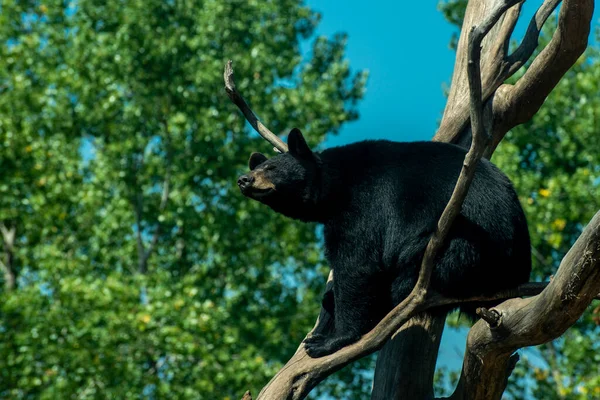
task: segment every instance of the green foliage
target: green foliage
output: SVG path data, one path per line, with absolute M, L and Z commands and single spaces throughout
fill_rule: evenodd
M 298 0 L 270 1 L 181 0 L 42 2 L 8 0 L 0 8 L 0 222 L 17 231 L 12 268 L 18 276 L 16 290 L 0 292 L 0 399 L 113 398 L 236 399 L 248 388 L 256 392 L 290 355 L 314 321 L 326 272 L 313 226 L 290 222 L 241 196 L 234 184 L 252 150 L 270 151 L 270 147 L 253 133 L 223 92 L 222 72 L 225 60 L 233 58 L 240 92 L 276 133 L 300 126 L 313 146 L 357 116 L 355 105 L 362 95 L 367 75 L 353 72 L 344 58 L 345 36 L 315 38 L 309 56 L 300 54 L 300 42 L 312 36 L 319 17 Z M 3 258 L 9 251 L 7 244 L 0 240 Z M 364 387 L 364 379 L 347 387 Z M 143 254 L 149 254 L 148 265 L 142 265 Z

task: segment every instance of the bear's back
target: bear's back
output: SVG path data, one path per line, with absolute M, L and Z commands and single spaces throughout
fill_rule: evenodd
M 433 215 L 439 215 L 450 198 L 461 170 L 466 150 L 456 145 L 434 142 L 394 142 L 383 140 L 359 142 L 327 150 L 322 153 L 320 158 L 340 172 L 335 178 L 341 181 L 334 185 L 340 188 L 339 195 L 352 197 L 356 199 L 363 197 L 375 206 L 387 201 L 394 202 L 398 210 L 404 213 L 407 218 L 424 211 L 424 204 L 428 205 L 427 209 Z M 513 203 L 516 199 L 516 195 L 508 178 L 487 160 L 482 160 L 478 163 L 476 174 L 464 206 L 464 211 L 476 213 L 483 207 L 508 199 Z M 340 204 L 344 203 L 344 199 L 340 199 Z
M 412 265 L 411 269 L 400 274 L 398 281 L 411 288 L 426 245 L 451 195 L 461 170 L 467 150 L 451 144 L 431 142 L 412 142 L 406 143 L 378 140 L 360 142 L 327 150 L 320 154 L 324 164 L 337 169 L 338 204 L 346 217 L 338 221 L 349 233 L 360 224 L 358 231 L 378 232 L 372 238 L 381 242 L 364 244 L 363 248 L 381 249 L 381 258 L 385 268 L 392 268 L 396 265 Z M 459 217 L 455 223 L 447 246 L 449 250 L 443 255 L 433 279 L 437 289 L 450 295 L 465 293 L 484 293 L 502 289 L 527 281 L 530 273 L 530 245 L 526 221 L 515 191 L 507 177 L 489 161 L 483 160 L 478 163 L 475 176 Z M 491 282 L 482 283 L 489 271 L 494 271 Z M 503 276 L 498 275 L 497 270 L 503 270 Z M 471 287 L 476 284 L 480 290 Z

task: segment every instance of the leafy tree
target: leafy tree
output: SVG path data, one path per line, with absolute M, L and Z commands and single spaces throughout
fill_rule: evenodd
M 297 0 L 272 1 L 76 1 L 7 1 L 0 8 L 0 215 L 2 263 L 0 314 L 0 398 L 22 399 L 91 398 L 236 398 L 249 387 L 259 388 L 291 353 L 313 322 L 324 270 L 314 226 L 291 223 L 242 198 L 235 187 L 236 177 L 246 168 L 242 162 L 253 150 L 269 148 L 250 131 L 222 91 L 222 66 L 232 56 L 246 97 L 278 133 L 295 126 L 305 129 L 313 146 L 357 116 L 355 105 L 363 93 L 366 74 L 352 73 L 344 55 L 345 36 L 315 38 L 310 52 L 302 55 L 299 43 L 311 37 L 320 17 Z M 365 381 L 359 379 L 345 388 L 361 390 Z

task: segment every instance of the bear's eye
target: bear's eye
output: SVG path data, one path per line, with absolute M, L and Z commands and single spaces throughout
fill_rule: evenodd
M 273 165 L 268 165 L 264 167 L 265 172 L 266 171 L 270 171 L 275 169 L 276 167 Z

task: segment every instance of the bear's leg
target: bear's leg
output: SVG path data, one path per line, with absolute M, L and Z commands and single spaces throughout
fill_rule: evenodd
M 335 327 L 334 332 L 327 335 L 315 332 L 304 341 L 307 354 L 314 358 L 321 357 L 333 353 L 342 348 L 359 340 L 361 336 L 377 323 L 379 315 L 375 294 L 378 287 L 373 285 L 373 279 L 364 276 L 346 277 L 336 271 L 334 286 Z
M 325 293 L 324 293 L 322 301 L 322 306 L 317 325 L 313 330 L 312 333 L 313 336 L 318 335 L 325 335 L 332 334 L 334 329 L 334 317 L 335 307 L 333 285 L 333 281 L 329 281 L 327 284 Z

